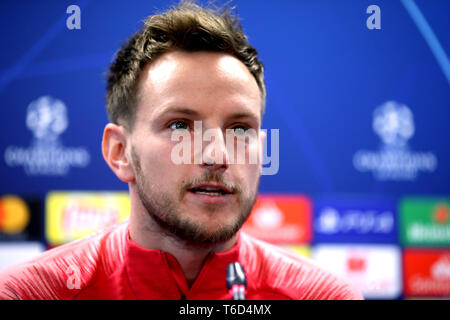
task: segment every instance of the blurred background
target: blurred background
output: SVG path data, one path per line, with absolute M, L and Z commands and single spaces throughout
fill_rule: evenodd
M 260 196 L 244 228 L 249 233 L 315 260 L 319 265 L 347 278 L 360 288 L 367 299 L 450 298 L 450 1 L 442 0 L 369 0 L 348 1 L 318 0 L 274 1 L 234 0 L 244 30 L 259 53 L 266 69 L 267 107 L 262 127 L 269 132 L 267 174 L 261 178 Z M 103 128 L 108 121 L 105 109 L 105 73 L 120 45 L 140 27 L 147 16 L 165 10 L 177 2 L 152 0 L 18 1 L 0 1 L 0 32 L 2 43 L 0 54 L 0 255 L 0 269 L 29 258 L 45 250 L 79 238 L 127 218 L 129 213 L 128 188 L 107 168 L 100 151 Z

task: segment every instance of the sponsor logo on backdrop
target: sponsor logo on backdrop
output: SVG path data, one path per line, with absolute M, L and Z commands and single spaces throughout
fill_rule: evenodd
M 24 198 L 12 194 L 0 196 L 0 241 L 29 241 L 42 239 L 42 220 L 42 202 L 40 198 L 36 197 L 28 197 Z
M 43 244 L 39 242 L 31 241 L 25 242 L 0 242 L 0 270 L 29 260 L 34 258 L 45 250 L 45 248 Z
M 270 200 L 266 200 L 263 205 L 259 206 L 253 213 L 254 217 L 253 221 L 255 226 L 261 229 L 272 230 L 278 228 L 283 225 L 284 219 L 284 214 L 274 201 Z
M 352 209 L 343 211 L 341 216 L 338 210 L 329 207 L 324 209 L 320 212 L 317 226 L 317 230 L 322 233 L 329 234 L 335 234 L 341 232 L 347 233 L 353 231 L 359 234 L 376 233 L 385 234 L 393 231 L 394 222 L 393 213 L 390 211 L 381 212 L 365 210 Z
M 397 241 L 396 232 L 396 228 L 395 207 L 393 202 L 385 201 L 380 199 L 363 201 L 361 199 L 355 200 L 350 197 L 348 198 L 333 199 L 321 198 L 316 200 L 315 205 L 314 225 L 315 237 L 315 242 L 387 242 L 391 243 Z
M 380 299 L 384 299 L 397 298 L 401 293 L 402 288 L 400 270 L 400 262 L 401 256 L 399 248 L 393 245 L 342 245 L 323 244 L 313 247 L 313 259 L 321 266 L 325 269 L 347 279 L 360 289 L 365 298 Z
M 373 116 L 373 131 L 380 137 L 382 145 L 378 151 L 360 150 L 356 152 L 353 158 L 353 162 L 355 169 L 361 172 L 372 172 L 375 180 L 408 181 L 414 181 L 420 172 L 429 173 L 434 172 L 437 167 L 437 158 L 435 154 L 431 152 L 419 151 L 414 151 L 410 149 L 408 142 L 413 136 L 415 132 L 414 118 L 412 112 L 406 105 L 393 101 L 389 101 L 375 109 Z
M 52 245 L 57 245 L 79 239 L 110 226 L 121 222 L 128 218 L 130 209 L 129 204 L 129 197 L 128 193 L 117 192 L 103 193 L 73 192 L 75 193 L 61 192 L 52 192 L 47 195 L 46 204 L 46 233 L 47 241 Z
M 0 231 L 6 235 L 14 235 L 19 234 L 25 230 L 28 225 L 30 221 L 30 212 L 29 208 L 27 204 L 24 200 L 19 197 L 12 195 L 7 195 L 0 198 Z
M 449 281 L 450 279 L 450 254 L 449 256 L 445 256 L 432 265 L 431 270 L 431 274 L 433 278 L 433 279 L 440 280 Z
M 97 207 L 82 203 L 73 199 L 68 202 L 63 213 L 63 220 L 62 225 L 65 230 L 70 233 L 76 232 L 77 229 L 98 229 L 118 223 L 120 218 L 118 209 L 109 207 Z
M 430 296 L 434 297 L 443 296 L 450 296 L 450 254 L 448 250 L 438 250 L 434 249 L 429 251 L 421 250 L 406 250 L 404 258 L 405 288 L 405 294 L 408 296 L 419 296 L 423 297 Z
M 449 220 L 450 199 L 417 197 L 409 197 L 402 200 L 400 205 L 401 229 L 402 242 L 406 245 L 444 246 L 450 246 L 450 218 Z
M 362 273 L 367 271 L 367 258 L 365 254 L 364 255 L 358 254 L 352 254 L 354 255 L 350 255 L 347 259 L 347 273 Z
M 304 245 L 281 245 L 280 247 L 285 249 L 298 255 L 309 258 L 311 257 L 311 250 L 310 246 Z
M 311 236 L 311 202 L 307 197 L 301 196 L 284 196 L 278 195 L 274 196 L 266 195 L 260 195 L 255 205 L 249 218 L 243 226 L 242 230 L 247 233 L 266 241 L 278 244 L 292 244 L 305 243 L 309 241 Z
M 23 167 L 25 172 L 29 176 L 62 176 L 67 175 L 71 167 L 82 168 L 88 166 L 90 159 L 90 155 L 86 148 L 80 147 L 65 147 L 62 142 L 60 136 L 68 128 L 68 123 L 67 108 L 63 102 L 50 96 L 43 96 L 30 103 L 27 109 L 26 122 L 27 128 L 32 132 L 33 136 L 32 144 L 28 147 L 16 146 L 8 146 L 4 153 L 4 160 L 9 167 Z

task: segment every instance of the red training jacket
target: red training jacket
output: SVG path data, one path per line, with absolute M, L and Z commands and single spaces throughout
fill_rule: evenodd
M 236 245 L 225 253 L 210 253 L 193 285 L 189 289 L 180 265 L 172 254 L 161 251 L 142 248 L 129 238 L 128 221 L 100 233 L 47 251 L 31 261 L 8 268 L 0 272 L 0 299 L 193 299 L 197 300 L 232 299 L 225 286 L 226 269 L 229 263 L 237 261 L 243 266 L 247 279 L 247 299 L 362 299 L 361 293 L 348 283 L 316 266 L 312 261 L 256 239 L 242 232 L 238 236 Z

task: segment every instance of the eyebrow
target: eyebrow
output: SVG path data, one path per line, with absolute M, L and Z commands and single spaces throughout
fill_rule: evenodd
M 178 113 L 195 116 L 198 116 L 199 114 L 197 111 L 186 107 L 169 107 L 160 112 L 159 116 L 169 113 Z
M 183 114 L 193 116 L 200 116 L 200 114 L 198 111 L 185 107 L 168 107 L 159 113 L 158 117 L 168 114 L 172 113 Z M 245 118 L 250 118 L 256 120 L 258 120 L 258 116 L 250 112 L 243 111 L 239 111 L 239 112 L 234 113 L 230 116 L 227 118 L 235 120 Z
M 255 114 L 248 112 L 238 112 L 233 114 L 228 118 L 232 119 L 236 119 L 249 118 L 256 120 L 258 120 L 258 118 Z

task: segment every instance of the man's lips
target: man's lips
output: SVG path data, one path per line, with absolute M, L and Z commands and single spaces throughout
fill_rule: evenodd
M 233 196 L 235 192 L 224 186 L 220 184 L 210 183 L 205 183 L 203 184 L 199 184 L 187 189 L 187 198 L 189 202 L 191 202 L 203 205 L 215 205 L 213 206 L 231 204 L 233 200 Z
M 189 188 L 188 191 L 193 193 L 209 195 L 214 196 L 224 195 L 233 193 L 230 189 L 220 184 L 205 183 L 203 184 L 199 184 Z

